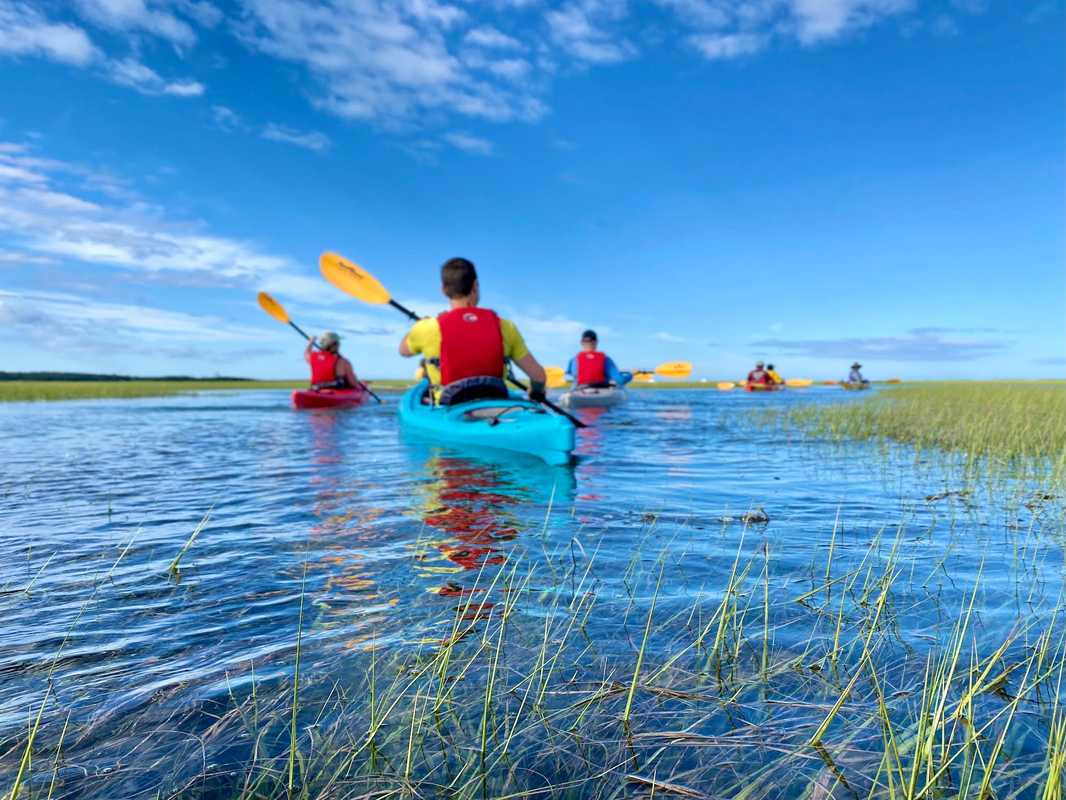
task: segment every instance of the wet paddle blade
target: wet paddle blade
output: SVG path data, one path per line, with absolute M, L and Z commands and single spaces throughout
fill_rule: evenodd
M 320 270 L 327 281 L 340 290 L 368 304 L 385 304 L 390 302 L 391 296 L 382 284 L 371 274 L 353 262 L 335 253 L 323 253 L 320 257 Z
M 566 385 L 565 372 L 563 368 L 556 366 L 546 366 L 545 370 L 548 388 L 555 389 L 561 388 Z
M 723 381 L 716 384 L 718 390 L 725 391 L 733 390 L 736 386 L 736 384 L 732 382 L 727 381 Z
M 787 379 L 784 384 L 789 387 L 797 388 L 810 387 L 813 383 L 813 379 L 800 379 Z
M 692 371 L 692 363 L 684 361 L 677 361 L 675 362 L 669 362 L 658 365 L 655 369 L 655 373 L 661 377 L 682 378 L 688 377 Z
M 276 320 L 284 324 L 290 323 L 289 317 L 285 309 L 275 300 L 268 294 L 264 292 L 259 292 L 257 296 L 258 302 L 261 308 L 269 315 Z

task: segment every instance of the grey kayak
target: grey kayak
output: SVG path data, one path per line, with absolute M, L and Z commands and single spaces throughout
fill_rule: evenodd
M 627 394 L 623 388 L 619 387 L 593 388 L 589 386 L 569 391 L 561 395 L 559 401 L 560 405 L 567 408 L 596 407 L 605 407 L 614 406 L 626 402 Z

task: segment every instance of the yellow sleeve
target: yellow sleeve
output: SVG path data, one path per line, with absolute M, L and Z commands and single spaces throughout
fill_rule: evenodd
M 504 356 L 512 361 L 516 361 L 523 358 L 529 354 L 529 350 L 521 334 L 518 330 L 514 323 L 509 320 L 501 318 L 500 324 L 504 347 Z
M 437 358 L 440 354 L 440 346 L 441 334 L 439 324 L 436 318 L 426 318 L 419 321 L 412 326 L 406 338 L 407 347 L 414 353 L 423 355 L 428 358 Z

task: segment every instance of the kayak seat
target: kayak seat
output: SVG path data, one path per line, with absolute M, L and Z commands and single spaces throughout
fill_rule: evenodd
M 443 387 L 437 403 L 442 406 L 449 406 L 478 400 L 493 399 L 509 399 L 510 395 L 506 385 L 502 379 L 489 376 L 476 376 L 455 381 Z

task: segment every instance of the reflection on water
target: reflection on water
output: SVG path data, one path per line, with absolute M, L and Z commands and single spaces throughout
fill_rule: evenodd
M 568 688 L 538 702 L 576 708 L 571 692 L 628 681 L 654 597 L 654 624 L 648 630 L 648 664 L 732 608 L 720 637 L 739 656 L 759 654 L 763 639 L 735 619 L 760 620 L 764 590 L 772 606 L 766 645 L 783 665 L 778 683 L 743 696 L 734 711 L 749 724 L 793 709 L 798 741 L 839 694 L 839 665 L 813 656 L 834 641 L 836 623 L 863 625 L 876 597 L 876 570 L 894 558 L 899 573 L 884 647 L 894 691 L 905 692 L 918 660 L 949 637 L 956 611 L 981 579 L 978 640 L 996 644 L 1020 623 L 1045 624 L 1061 592 L 1064 537 L 1056 500 L 1019 503 L 1008 511 L 979 494 L 959 495 L 950 475 L 882 462 L 868 445 L 783 444 L 778 434 L 746 423 L 751 398 L 742 393 L 634 391 L 624 407 L 577 411 L 590 427 L 579 432 L 576 467 L 554 468 L 512 456 L 477 454 L 404 441 L 397 428 L 394 402 L 346 412 L 292 412 L 283 392 L 0 407 L 0 621 L 0 791 L 17 768 L 28 721 L 43 707 L 38 762 L 47 762 L 69 715 L 62 797 L 154 797 L 165 768 L 187 763 L 191 780 L 204 757 L 216 764 L 248 754 L 246 734 L 210 739 L 235 700 L 286 688 L 294 672 L 299 636 L 302 675 L 345 692 L 387 655 L 424 654 L 447 639 L 457 617 L 486 635 L 513 603 L 509 627 L 531 641 L 547 634 L 556 653 L 566 652 Z M 740 681 L 750 664 L 723 678 L 702 639 L 688 675 Z M 759 398 L 759 404 L 836 401 L 840 393 L 812 391 Z M 550 622 L 558 608 L 578 610 L 570 651 Z M 737 749 L 729 758 L 760 769 L 772 761 L 773 746 Z M 182 558 L 180 584 L 166 570 L 209 508 L 212 518 Z M 719 699 L 700 709 L 701 735 L 720 736 L 729 726 L 711 714 Z M 653 715 L 695 700 L 662 694 L 645 710 Z M 484 674 L 471 672 L 454 690 L 482 697 Z M 1041 739 L 1036 734 L 1013 745 L 1012 758 L 1030 757 Z M 770 523 L 746 527 L 739 518 L 754 507 L 766 509 Z M 508 575 L 531 575 L 529 589 L 517 592 Z M 808 696 L 800 675 L 823 681 Z M 1048 722 L 1033 706 L 1033 730 Z M 149 722 L 158 736 L 149 742 L 142 733 Z M 698 689 L 718 699 L 720 685 Z M 586 675 L 581 659 L 602 669 Z M 359 741 L 367 729 L 344 732 Z

